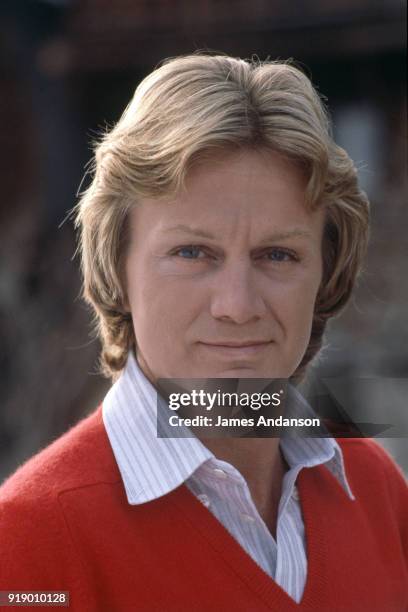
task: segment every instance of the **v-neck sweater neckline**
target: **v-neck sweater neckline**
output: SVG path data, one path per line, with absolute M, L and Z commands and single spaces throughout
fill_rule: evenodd
M 258 595 L 265 605 L 272 610 L 276 610 L 276 605 L 288 612 L 303 609 L 317 610 L 324 599 L 327 582 L 327 554 L 323 523 L 325 518 L 317 514 L 314 508 L 319 507 L 318 503 L 315 478 L 315 471 L 325 469 L 320 466 L 313 468 L 313 475 L 311 469 L 305 468 L 299 473 L 297 481 L 304 521 L 308 563 L 307 578 L 303 595 L 299 603 L 293 600 L 280 585 L 267 574 L 241 546 L 223 525 L 194 495 L 184 484 L 168 496 L 177 507 L 186 522 L 201 535 L 214 551 L 218 553 L 234 573 L 238 577 L 245 583 L 250 591 Z

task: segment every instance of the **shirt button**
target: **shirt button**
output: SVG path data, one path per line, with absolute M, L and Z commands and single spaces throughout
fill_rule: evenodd
M 209 507 L 211 502 L 210 503 L 209 497 L 205 494 L 199 494 L 197 497 L 202 503 L 205 507 Z
M 296 485 L 293 489 L 292 496 L 295 501 L 299 501 L 300 497 L 299 498 L 299 493 L 297 488 Z
M 227 475 L 225 471 L 219 468 L 214 468 L 213 473 L 218 477 L 216 478 L 222 479 L 226 479 L 227 477 Z
M 248 514 L 244 513 L 241 513 L 241 518 L 246 522 L 250 523 L 254 523 L 256 519 L 252 516 Z

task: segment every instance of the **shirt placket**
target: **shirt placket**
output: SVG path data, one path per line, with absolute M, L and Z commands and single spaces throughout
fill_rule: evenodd
M 216 461 L 206 465 L 204 469 L 200 471 L 200 479 L 196 478 L 194 484 L 190 487 L 197 497 L 224 525 L 233 536 L 253 559 L 270 577 L 274 578 L 276 569 L 277 553 L 277 546 L 275 541 L 257 509 L 254 503 L 245 479 L 230 465 L 231 472 L 223 465 L 222 469 Z M 221 511 L 221 505 L 224 505 L 224 512 Z

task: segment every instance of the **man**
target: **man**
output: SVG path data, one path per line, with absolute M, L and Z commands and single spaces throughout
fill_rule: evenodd
M 0 488 L 0 535 L 4 551 L 0 564 L 0 590 L 70 591 L 70 606 L 76 610 L 351 610 L 365 611 L 404 610 L 408 607 L 407 532 L 407 487 L 399 470 L 381 447 L 367 440 L 248 438 L 158 438 L 156 429 L 157 391 L 159 379 L 288 379 L 297 382 L 320 347 L 326 322 L 346 304 L 360 267 L 367 239 L 368 202 L 359 188 L 353 163 L 331 139 L 326 113 L 308 78 L 288 63 L 252 63 L 224 56 L 193 55 L 168 61 L 141 83 L 120 121 L 96 148 L 95 177 L 77 207 L 85 297 L 95 310 L 102 347 L 102 367 L 116 381 L 100 408 L 20 469 Z M 305 413 L 310 410 L 296 391 L 295 401 Z

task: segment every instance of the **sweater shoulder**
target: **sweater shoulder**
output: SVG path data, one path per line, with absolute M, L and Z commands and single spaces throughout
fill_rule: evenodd
M 364 461 L 368 468 L 384 470 L 388 475 L 391 471 L 406 480 L 401 469 L 386 449 L 375 440 L 368 438 L 337 438 L 336 440 L 342 451 L 346 463 L 359 462 Z
M 82 577 L 85 571 L 72 539 L 61 504 L 60 495 L 68 491 L 78 491 L 101 482 L 116 482 L 120 477 L 103 423 L 101 406 L 91 414 L 72 427 L 64 434 L 31 458 L 6 480 L 0 488 L 0 538 L 2 553 L 0 557 L 0 590 L 67 590 L 65 586 L 70 585 L 78 597 L 86 601 L 89 594 Z M 74 609 L 91 609 L 87 604 L 83 608 Z
M 102 419 L 102 406 L 99 406 L 96 410 L 73 426 L 65 433 L 29 459 L 7 478 L 0 488 L 0 510 L 13 501 L 19 500 L 19 505 L 29 505 L 53 498 L 65 490 L 94 484 L 100 482 L 117 482 L 120 477 Z
M 408 511 L 408 485 L 407 480 L 400 467 L 385 448 L 376 441 L 366 438 L 345 438 L 336 440 L 342 450 L 346 474 L 351 484 L 351 488 L 368 487 L 375 492 L 377 499 L 380 492 L 388 497 L 393 505 L 397 505 L 402 510 Z

